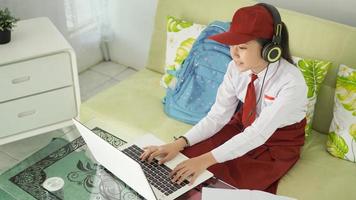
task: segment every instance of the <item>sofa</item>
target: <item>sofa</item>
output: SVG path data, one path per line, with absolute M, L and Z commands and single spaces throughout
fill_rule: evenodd
M 308 58 L 313 58 L 331 61 L 334 65 L 329 70 L 319 92 L 315 109 L 312 134 L 306 138 L 300 159 L 292 169 L 281 179 L 278 187 L 277 194 L 284 195 L 304 200 L 351 199 L 356 199 L 356 164 L 331 156 L 326 150 L 327 135 L 332 118 L 336 75 L 339 64 L 347 64 L 355 69 L 356 63 L 356 28 L 288 10 L 279 9 L 283 21 L 287 24 L 289 31 L 291 52 L 293 56 Z M 120 134 L 118 136 L 126 135 L 129 140 L 148 132 L 154 134 L 164 141 L 169 142 L 173 140 L 173 136 L 182 135 L 193 126 L 168 117 L 163 110 L 162 100 L 165 95 L 165 89 L 160 86 L 160 79 L 164 71 L 166 39 L 166 16 L 169 15 L 178 17 L 201 24 L 207 24 L 215 20 L 230 21 L 235 10 L 240 7 L 256 4 L 254 1 L 236 0 L 202 0 L 198 1 L 184 0 L 158 0 L 154 29 L 151 41 L 148 61 L 146 67 L 122 82 L 98 94 L 81 105 L 80 120 L 85 123 L 96 118 L 108 124 L 115 126 Z

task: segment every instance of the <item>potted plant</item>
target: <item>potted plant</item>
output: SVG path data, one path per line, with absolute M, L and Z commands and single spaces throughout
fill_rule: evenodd
M 16 22 L 20 19 L 18 19 L 12 16 L 11 15 L 10 10 L 9 12 L 8 8 L 2 9 L 0 7 L 0 44 L 5 44 L 11 41 L 11 31 L 15 26 Z

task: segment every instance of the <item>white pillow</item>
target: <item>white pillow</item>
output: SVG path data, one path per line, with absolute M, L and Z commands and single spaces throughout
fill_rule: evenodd
M 168 73 L 169 70 L 175 71 L 179 70 L 183 61 L 188 55 L 195 41 L 202 31 L 207 25 L 202 25 L 180 19 L 171 16 L 167 16 L 167 35 L 166 50 L 165 73 L 161 79 L 161 85 L 166 88 L 170 87 L 172 89 L 175 85 L 175 80 L 176 82 L 175 76 Z
M 307 112 L 306 116 L 307 122 L 305 130 L 306 136 L 308 136 L 311 134 L 312 124 L 313 115 L 318 93 L 321 85 L 325 78 L 328 70 L 331 65 L 331 62 L 313 59 L 305 59 L 293 56 L 292 58 L 295 65 L 299 68 L 303 75 L 305 80 L 308 87 L 308 94 L 307 98 L 308 98 Z
M 337 80 L 335 94 L 334 103 L 335 101 L 334 108 L 333 119 L 329 131 L 329 135 L 327 143 L 327 149 L 330 154 L 336 157 L 354 162 L 356 162 L 356 69 L 349 68 L 345 65 L 340 65 L 339 71 L 337 76 Z

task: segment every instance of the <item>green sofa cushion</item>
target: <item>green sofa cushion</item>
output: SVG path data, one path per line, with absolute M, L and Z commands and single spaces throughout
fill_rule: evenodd
M 313 131 L 306 141 L 300 159 L 296 164 L 281 180 L 278 189 L 278 194 L 290 196 L 302 200 L 316 200 L 355 199 L 356 195 L 355 185 L 356 181 L 356 166 L 354 163 L 331 156 L 326 150 L 327 135 L 321 134 L 317 131 Z
M 87 121 L 94 117 L 99 118 L 106 123 L 112 124 L 116 126 L 126 127 L 119 129 L 126 135 L 131 134 L 137 136 L 141 134 L 149 132 L 156 135 L 166 142 L 172 141 L 172 136 L 182 134 L 191 128 L 191 126 L 167 117 L 163 110 L 161 101 L 165 93 L 163 88 L 159 86 L 159 82 L 161 74 L 147 69 L 143 69 L 120 83 L 100 93 L 82 104 L 81 109 L 81 121 Z M 278 189 L 278 194 L 294 197 L 304 200 L 349 199 L 356 196 L 356 191 L 353 184 L 356 183 L 356 165 L 352 163 L 333 157 L 327 153 L 325 145 L 327 136 L 314 131 L 308 139 L 303 149 L 301 158 L 297 163 L 280 182 Z
M 171 141 L 173 136 L 185 133 L 191 126 L 167 117 L 163 110 L 162 101 L 165 94 L 165 89 L 159 86 L 161 74 L 145 69 L 143 69 L 129 78 L 90 99 L 81 105 L 81 110 L 89 110 L 97 114 L 102 115 L 110 121 L 119 121 L 129 126 L 133 126 L 146 131 L 151 132 L 157 135 L 166 142 Z M 88 118 L 85 115 L 80 117 Z
M 340 64 L 345 64 L 349 66 L 356 66 L 356 58 L 355 54 L 356 40 L 356 28 L 340 24 L 304 14 L 283 9 L 279 9 L 283 21 L 287 24 L 290 36 L 290 40 L 291 54 L 299 57 L 332 61 L 334 67 L 330 69 L 318 96 L 313 123 L 313 129 L 323 133 L 328 133 L 329 127 L 332 117 L 334 92 L 337 67 Z M 162 73 L 164 72 L 165 51 L 166 43 L 166 16 L 170 15 L 185 19 L 200 24 L 207 24 L 215 20 L 230 21 L 236 9 L 244 6 L 256 4 L 257 2 L 249 0 L 205 0 L 203 6 L 201 1 L 181 0 L 162 0 L 158 2 L 155 20 L 154 31 L 152 37 L 148 63 L 146 67 L 155 71 Z

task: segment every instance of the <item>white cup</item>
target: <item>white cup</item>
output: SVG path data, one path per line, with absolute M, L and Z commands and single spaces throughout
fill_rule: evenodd
M 42 187 L 44 188 L 51 193 L 56 196 L 60 199 L 64 199 L 64 197 L 63 188 L 65 183 L 63 179 L 59 177 L 50 177 L 43 182 Z

